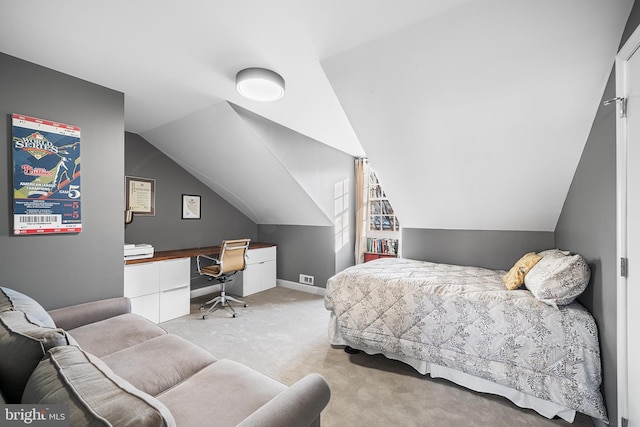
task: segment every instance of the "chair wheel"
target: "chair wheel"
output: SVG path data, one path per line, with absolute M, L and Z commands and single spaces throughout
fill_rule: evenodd
M 206 315 L 203 315 L 202 318 L 204 321 L 206 319 Z
M 237 313 L 233 313 L 232 316 L 234 318 L 238 317 L 237 316 Z
M 244 307 L 248 307 L 248 304 L 246 303 L 245 302 Z
M 201 304 L 199 308 L 199 310 L 204 310 L 204 304 Z

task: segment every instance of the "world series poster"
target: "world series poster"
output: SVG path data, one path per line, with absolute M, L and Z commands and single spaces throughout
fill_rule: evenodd
M 77 233 L 82 231 L 80 168 L 80 127 L 50 121 L 12 113 L 13 179 L 13 223 L 14 235 L 66 233 Z

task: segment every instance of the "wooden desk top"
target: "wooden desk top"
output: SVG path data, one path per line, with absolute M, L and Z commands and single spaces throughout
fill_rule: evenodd
M 125 265 L 129 265 L 143 263 L 168 260 L 170 259 L 187 258 L 195 257 L 200 254 L 209 255 L 218 255 L 221 246 L 208 246 L 208 247 L 168 250 L 155 252 L 153 257 L 149 258 L 130 260 L 125 260 Z M 249 249 L 256 249 L 276 246 L 275 244 L 254 242 L 250 242 Z

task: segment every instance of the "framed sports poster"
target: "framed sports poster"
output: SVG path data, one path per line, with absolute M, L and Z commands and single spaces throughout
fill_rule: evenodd
M 12 118 L 13 185 L 13 227 L 15 235 L 66 233 L 77 233 L 82 232 L 80 166 L 80 127 L 41 119 L 13 113 Z

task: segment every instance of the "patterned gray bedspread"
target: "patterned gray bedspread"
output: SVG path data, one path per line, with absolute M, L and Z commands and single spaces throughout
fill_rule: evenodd
M 341 337 L 354 348 L 360 346 L 378 349 L 382 352 L 440 365 L 491 381 L 606 421 L 606 412 L 600 392 L 601 376 L 600 356 L 596 325 L 590 313 L 577 302 L 556 309 L 539 301 L 526 289 L 507 291 L 502 280 L 505 271 L 434 263 L 404 259 L 380 259 L 348 268 L 329 279 L 326 289 L 325 307 L 334 313 Z

